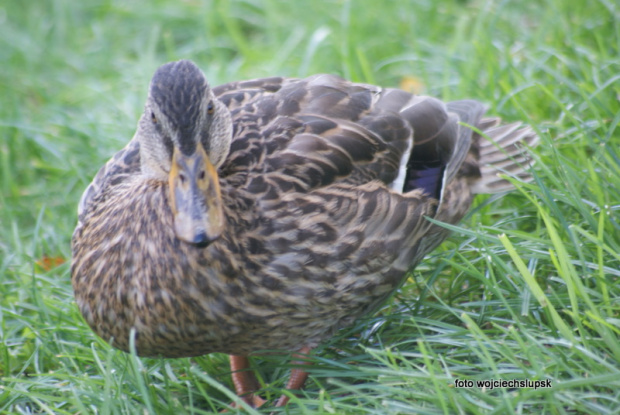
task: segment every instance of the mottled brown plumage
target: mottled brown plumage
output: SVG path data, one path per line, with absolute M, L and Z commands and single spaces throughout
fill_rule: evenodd
M 509 188 L 508 182 L 496 177 L 497 167 L 523 179 L 526 156 L 519 144 L 535 145 L 537 138 L 530 128 L 514 124 L 498 127 L 499 119 L 483 118 L 484 106 L 477 101 L 442 102 L 432 97 L 417 97 L 403 91 L 353 83 L 328 74 L 302 79 L 269 78 L 227 84 L 210 89 L 201 72 L 188 60 L 163 65 L 153 78 L 145 110 L 133 140 L 100 170 L 80 201 L 79 222 L 73 237 L 72 279 L 78 305 L 92 330 L 119 349 L 128 350 L 131 329 L 135 329 L 137 352 L 146 356 L 182 357 L 217 352 L 242 355 L 268 350 L 296 351 L 314 346 L 379 306 L 402 282 L 407 272 L 448 236 L 446 230 L 424 219 L 429 217 L 450 223 L 457 223 L 467 211 L 474 193 L 501 191 Z M 472 125 L 490 138 L 485 140 L 465 125 Z

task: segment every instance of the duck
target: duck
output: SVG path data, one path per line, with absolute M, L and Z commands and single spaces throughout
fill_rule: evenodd
M 397 89 L 353 82 L 326 73 L 303 78 L 273 77 L 233 82 L 211 88 L 202 70 L 190 60 L 180 60 L 159 66 L 151 80 L 145 105 L 133 138 L 102 167 L 85 190 L 78 206 L 78 222 L 72 238 L 71 278 L 77 305 L 91 330 L 114 347 L 143 356 L 175 358 L 221 353 L 229 354 L 233 385 L 241 400 L 254 408 L 264 404 L 255 376 L 249 368 L 249 356 L 264 353 L 289 353 L 299 364 L 317 346 L 384 304 L 421 260 L 449 236 L 449 230 L 440 223 L 456 224 L 466 215 L 476 194 L 508 192 L 513 185 L 511 180 L 531 181 L 529 149 L 540 141 L 532 128 L 520 122 L 502 124 L 500 118 L 485 116 L 487 106 L 475 100 L 446 101 Z M 292 370 L 286 389 L 302 389 L 308 375 L 303 366 Z M 274 406 L 286 406 L 289 395 L 282 395 Z

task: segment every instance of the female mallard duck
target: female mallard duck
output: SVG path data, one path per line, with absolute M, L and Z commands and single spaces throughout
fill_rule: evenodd
M 152 79 L 146 104 L 134 138 L 101 169 L 79 202 L 79 222 L 73 237 L 72 280 L 78 306 L 88 323 L 99 336 L 126 352 L 133 335 L 137 353 L 146 356 L 182 357 L 217 352 L 230 353 L 236 391 L 250 404 L 259 405 L 254 378 L 246 369 L 248 354 L 268 350 L 304 352 L 379 306 L 400 286 L 407 272 L 447 237 L 447 230 L 428 221 L 426 217 L 449 223 L 458 222 L 469 208 L 473 193 L 505 191 L 510 184 L 496 175 L 498 170 L 525 177 L 521 167 L 527 159 L 519 143 L 536 144 L 537 135 L 519 123 L 500 126 L 497 118 L 482 118 L 485 106 L 472 100 L 443 103 L 435 98 L 413 95 L 404 91 L 348 82 L 333 75 L 318 75 L 303 79 L 269 78 L 226 84 L 212 89 L 202 73 L 191 61 L 183 60 L 162 65 Z M 287 387 L 300 388 L 306 379 L 303 371 L 296 370 Z M 491 140 L 480 140 L 479 130 Z

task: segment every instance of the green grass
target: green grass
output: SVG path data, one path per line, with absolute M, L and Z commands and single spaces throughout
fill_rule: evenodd
M 27 2 L 4 0 L 0 5 L 0 414 L 57 413 L 61 414 L 216 413 L 232 400 L 226 355 L 174 360 L 139 359 L 115 350 L 94 336 L 82 319 L 73 300 L 69 274 L 70 242 L 80 195 L 99 167 L 131 138 L 144 101 L 150 77 L 157 66 L 172 59 L 191 58 L 202 67 L 212 83 L 270 75 L 303 76 L 318 72 L 336 73 L 354 80 L 394 86 L 411 77 L 426 92 L 446 99 L 475 98 L 487 102 L 493 114 L 530 123 L 543 138 L 535 152 L 535 180 L 506 196 L 481 198 L 447 243 L 429 256 L 386 307 L 322 346 L 315 356 L 308 386 L 284 412 L 304 414 L 487 414 L 522 413 L 561 414 L 620 413 L 620 7 L 612 0 L 468 1 L 241 0 L 153 2 L 38 0 Z M 289 368 L 286 360 L 270 357 L 253 359 L 269 398 L 279 396 Z M 455 380 L 550 380 L 552 388 L 455 388 Z M 58 266 L 47 266 L 45 261 L 65 260 Z

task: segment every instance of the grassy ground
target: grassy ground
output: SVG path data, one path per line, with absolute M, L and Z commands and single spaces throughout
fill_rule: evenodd
M 535 181 L 504 197 L 482 198 L 452 238 L 426 260 L 387 306 L 318 350 L 308 387 L 285 412 L 305 414 L 516 413 L 564 414 L 585 413 L 620 413 L 620 59 L 620 7 L 612 0 L 468 1 L 240 0 L 134 1 L 4 0 L 0 5 L 0 414 L 61 413 L 159 413 L 196 414 L 218 412 L 231 400 L 226 355 L 174 360 L 140 359 L 112 349 L 93 335 L 81 318 L 73 300 L 69 275 L 70 241 L 78 198 L 101 164 L 132 137 L 153 69 L 169 59 L 192 58 L 204 69 L 212 84 L 273 74 L 299 76 L 320 72 L 336 73 L 355 80 L 411 88 L 448 99 L 471 97 L 487 101 L 492 112 L 510 120 L 527 120 L 541 135 Z M 287 374 L 286 360 L 254 359 L 269 397 L 278 396 Z M 456 387 L 456 380 L 549 380 L 551 388 L 487 387 Z

